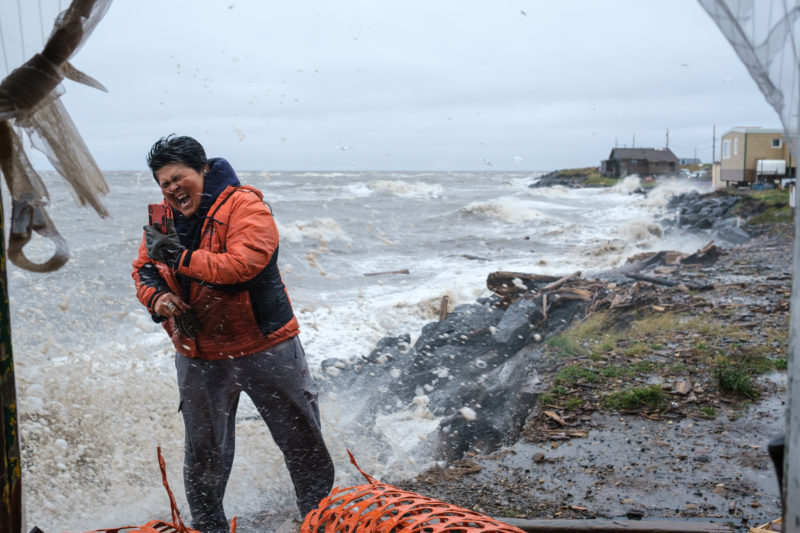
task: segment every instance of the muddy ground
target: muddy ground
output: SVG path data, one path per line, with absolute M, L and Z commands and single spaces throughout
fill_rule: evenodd
M 594 295 L 587 309 L 590 315 L 606 314 L 603 325 L 619 331 L 605 339 L 577 337 L 583 349 L 567 356 L 549 344 L 534 369 L 543 386 L 537 404 L 520 428 L 510 431 L 503 446 L 489 454 L 469 450 L 463 458 L 423 472 L 414 479 L 384 479 L 380 481 L 502 519 L 581 519 L 606 518 L 687 520 L 728 523 L 739 533 L 781 516 L 777 478 L 766 448 L 770 440 L 784 432 L 786 364 L 792 269 L 792 226 L 783 223 L 746 228 L 754 238 L 739 246 L 711 248 L 696 263 L 665 260 L 638 272 L 647 276 L 682 282 L 676 286 L 665 286 L 642 280 L 630 283 L 622 271 L 598 279 L 573 279 L 571 290 L 590 290 Z M 610 407 L 606 399 L 617 391 L 653 386 L 664 393 L 659 402 L 629 407 Z M 714 373 L 725 364 L 748 364 L 754 380 L 739 393 L 723 390 Z M 275 530 L 287 517 L 272 514 L 242 519 L 242 530 Z M 592 371 L 553 388 L 569 366 Z M 642 321 L 643 327 L 625 327 L 626 322 Z
M 767 451 L 768 441 L 784 432 L 786 373 L 780 369 L 757 376 L 754 383 L 757 395 L 752 398 L 723 394 L 700 378 L 688 380 L 692 389 L 676 392 L 676 384 L 687 377 L 660 377 L 663 388 L 671 394 L 668 408 L 616 411 L 603 406 L 594 385 L 577 383 L 572 392 L 581 396 L 581 408 L 567 410 L 560 404 L 545 406 L 530 419 L 522 438 L 489 455 L 472 455 L 453 463 L 424 472 L 415 479 L 382 481 L 499 518 L 562 519 L 596 518 L 685 519 L 725 522 L 742 531 L 781 516 L 777 477 Z M 747 333 L 743 338 L 718 340 L 732 344 L 730 350 L 768 349 L 776 359 L 786 358 L 791 280 L 792 228 L 784 225 L 749 229 L 758 235 L 744 245 L 724 250 L 713 264 L 680 273 L 697 284 L 714 284 L 714 290 L 686 291 L 660 288 L 658 309 L 670 308 L 711 321 L 721 319 Z M 659 341 L 664 348 L 648 357 L 678 359 L 691 368 L 693 355 L 704 339 L 678 331 Z

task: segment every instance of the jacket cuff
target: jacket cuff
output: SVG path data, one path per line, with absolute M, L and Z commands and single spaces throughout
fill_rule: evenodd
M 176 265 L 176 272 L 182 267 L 188 269 L 190 265 L 192 253 L 192 250 L 187 249 L 179 259 Z
M 148 300 L 147 303 L 147 307 L 153 314 L 154 306 L 155 302 L 159 296 L 166 293 L 166 291 L 160 290 L 156 290 L 151 296 Z
M 147 305 L 148 310 L 150 313 L 151 317 L 154 322 L 159 323 L 167 320 L 167 318 L 157 314 L 154 310 L 154 304 L 157 299 L 160 295 L 164 294 L 168 291 L 155 291 L 148 300 Z

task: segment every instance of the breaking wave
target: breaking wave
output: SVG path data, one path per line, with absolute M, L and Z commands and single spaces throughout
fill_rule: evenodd
M 351 238 L 339 225 L 336 221 L 330 218 L 315 218 L 310 221 L 295 221 L 284 225 L 278 223 L 279 231 L 282 240 L 298 243 L 307 238 L 327 242 L 338 240 L 345 242 L 352 242 Z
M 476 217 L 492 219 L 509 223 L 518 223 L 534 221 L 535 220 L 540 221 L 546 219 L 545 215 L 533 208 L 527 202 L 515 197 L 507 197 L 488 202 L 474 202 L 458 210 L 459 217 Z
M 404 197 L 412 197 L 435 198 L 439 196 L 443 190 L 441 184 L 433 184 L 422 182 L 417 182 L 411 183 L 403 181 L 387 180 L 377 180 L 369 183 L 367 187 L 374 191 Z

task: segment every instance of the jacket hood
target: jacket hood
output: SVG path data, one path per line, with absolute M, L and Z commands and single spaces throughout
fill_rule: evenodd
M 213 158 L 208 161 L 209 169 L 204 176 L 204 188 L 200 205 L 198 212 L 204 217 L 217 198 L 224 189 L 229 186 L 240 186 L 240 182 L 234 170 L 227 160 L 220 158 Z
M 240 186 L 240 182 L 232 166 L 224 158 L 213 158 L 208 161 L 209 168 L 204 177 L 203 191 L 200 205 L 195 213 L 189 217 L 185 217 L 178 212 L 173 211 L 175 225 L 181 244 L 190 249 L 195 250 L 199 241 L 200 231 L 210 208 L 216 201 L 219 196 L 227 187 L 232 186 L 236 187 Z

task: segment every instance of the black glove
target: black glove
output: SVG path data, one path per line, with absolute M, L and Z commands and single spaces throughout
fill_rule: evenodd
M 162 233 L 153 226 L 144 226 L 147 254 L 149 258 L 166 264 L 172 269 L 176 269 L 180 258 L 185 248 L 180 244 L 178 236 L 175 230 L 173 219 L 167 219 L 167 234 Z
M 187 338 L 195 338 L 197 334 L 202 330 L 202 326 L 194 311 L 190 310 L 182 314 L 173 316 L 175 325 L 180 333 Z

